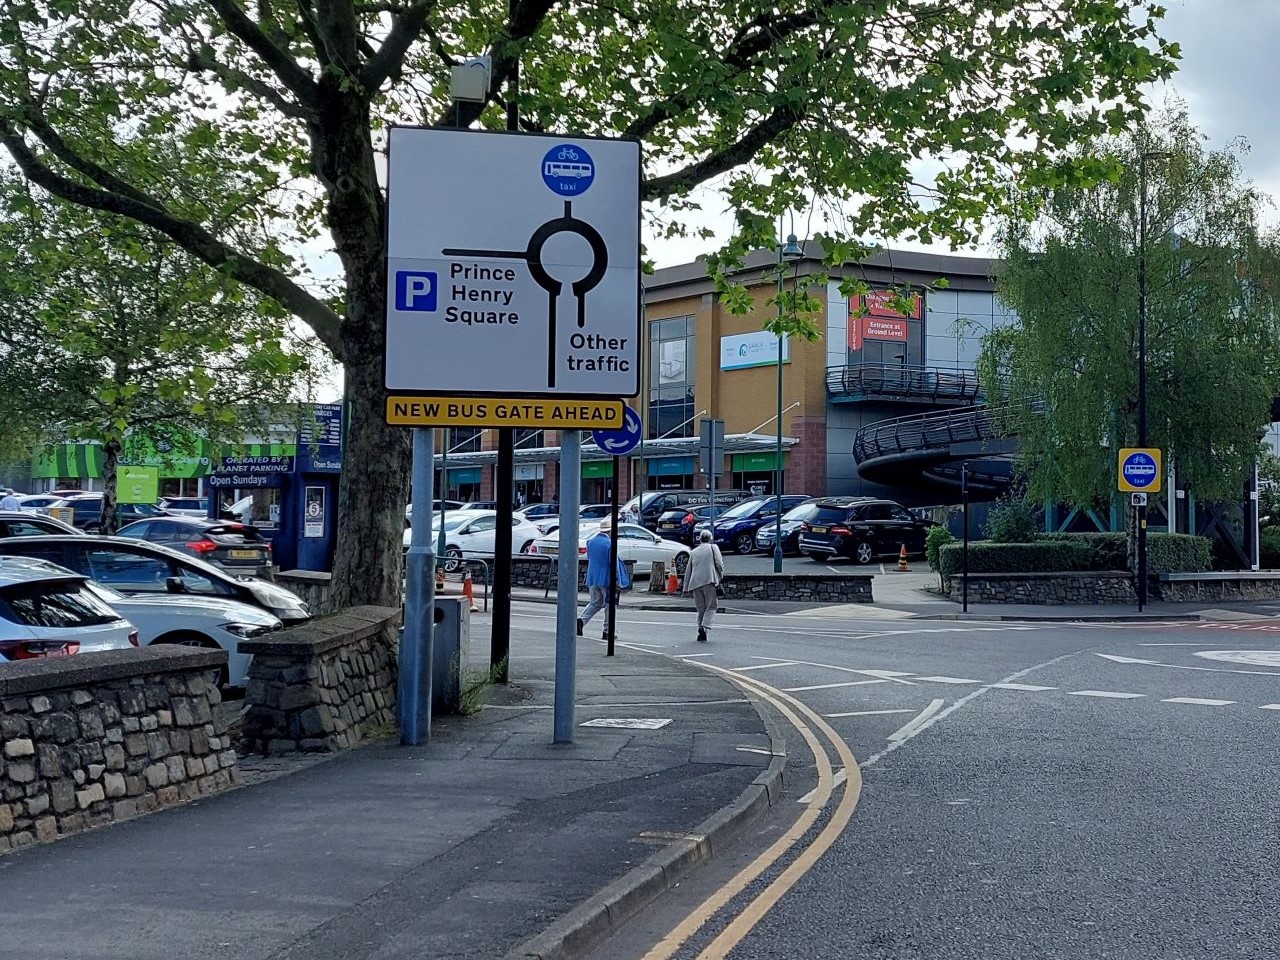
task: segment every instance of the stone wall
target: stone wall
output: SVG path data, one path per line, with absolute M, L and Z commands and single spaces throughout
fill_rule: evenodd
M 351 608 L 257 639 L 240 642 L 238 651 L 253 655 L 246 695 L 246 708 L 241 746 L 246 752 L 277 754 L 295 751 L 334 751 L 349 748 L 367 736 L 395 725 L 399 608 L 366 606 Z
M 1136 604 L 1136 595 L 1131 577 L 1127 572 L 1097 572 L 1029 573 L 971 573 L 968 578 L 968 598 L 970 603 L 1008 603 L 1050 605 L 1083 604 Z M 956 576 L 948 580 L 949 598 L 956 603 L 962 602 L 963 578 Z
M 1158 579 L 1152 578 L 1150 592 L 1153 599 L 1169 602 L 1242 602 L 1280 599 L 1280 574 L 1260 572 L 1193 574 L 1163 574 Z
M 825 603 L 872 603 L 872 574 L 768 574 L 755 575 L 727 574 L 722 578 L 723 597 L 727 599 Z M 666 594 L 662 564 L 654 563 L 649 582 L 649 593 Z
M 549 584 L 551 592 L 555 593 L 557 563 L 554 557 L 517 556 L 512 558 L 512 586 L 533 589 L 546 589 Z M 463 562 L 471 570 L 474 584 L 484 584 L 486 576 L 493 576 L 492 563 L 488 561 L 488 569 L 486 573 L 485 565 L 474 561 Z M 579 591 L 585 591 L 585 584 L 587 561 L 582 558 L 579 562 Z M 623 561 L 633 582 L 635 577 L 636 561 Z
M 0 853 L 128 818 L 223 790 L 238 782 L 236 760 L 218 704 L 221 698 L 213 679 L 226 663 L 226 652 L 162 645 L 152 647 L 7 663 L 0 670 Z
M 278 573 L 275 579 L 279 585 L 297 594 L 307 605 L 312 617 L 318 617 L 333 612 L 330 608 L 328 599 L 331 579 L 331 574 L 327 572 L 302 570 L 291 570 Z

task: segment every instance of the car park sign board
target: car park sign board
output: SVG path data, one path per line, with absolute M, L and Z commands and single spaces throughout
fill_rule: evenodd
M 1160 448 L 1123 448 L 1119 451 L 1118 464 L 1118 491 L 1125 492 L 1160 493 L 1162 484 L 1162 461 Z
M 397 127 L 390 130 L 385 387 L 389 399 L 419 395 L 618 399 L 638 395 L 640 368 L 640 148 L 636 141 Z

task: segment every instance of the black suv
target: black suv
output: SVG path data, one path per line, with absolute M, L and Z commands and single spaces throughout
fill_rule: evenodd
M 909 556 L 924 556 L 927 531 L 934 523 L 916 518 L 904 507 L 896 502 L 871 498 L 845 498 L 826 498 L 817 502 L 814 514 L 801 526 L 800 551 L 817 559 L 848 558 L 865 565 L 877 558 L 898 557 L 904 545 Z

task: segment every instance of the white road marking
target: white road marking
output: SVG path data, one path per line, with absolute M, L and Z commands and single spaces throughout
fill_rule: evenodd
M 1095 653 L 1094 655 L 1119 663 L 1127 664 L 1154 665 L 1169 668 L 1208 672 L 1214 672 L 1251 675 L 1258 675 L 1280 677 L 1280 672 L 1274 671 L 1248 670 L 1236 670 L 1215 668 L 1178 664 L 1169 664 L 1156 661 L 1107 654 Z
M 841 718 L 857 716 L 884 715 L 910 713 L 916 712 L 910 708 L 904 708 L 902 709 L 891 709 L 869 710 L 833 713 L 823 714 L 827 718 Z
M 1280 704 L 1268 704 L 1260 707 L 1260 709 L 1273 710 L 1280 710 Z
M 834 772 L 832 780 L 832 789 L 834 789 L 847 781 L 848 775 L 844 768 Z M 816 789 L 804 795 L 798 799 L 798 803 L 807 803 L 811 801 L 818 791 Z
M 784 692 L 790 693 L 850 687 L 862 685 L 886 683 L 888 681 L 884 679 L 869 679 L 865 680 L 842 682 L 785 688 L 782 688 Z
M 1140 643 L 1139 646 L 1150 647 L 1170 647 L 1193 646 L 1201 646 L 1201 643 L 1171 642 L 1166 642 L 1164 643 Z
M 597 718 L 579 724 L 580 727 L 596 727 L 622 729 L 655 730 L 672 723 L 671 718 Z
M 735 746 L 735 751 L 759 754 L 769 756 L 785 756 L 785 753 L 776 753 L 772 750 L 768 748 L 763 748 L 743 745 Z
M 947 684 L 962 685 L 973 685 L 980 684 L 982 681 L 960 678 L 941 676 L 922 676 L 915 679 L 925 682 L 935 682 Z
M 1164 699 L 1160 702 L 1212 706 L 1222 706 L 1234 704 L 1236 701 L 1202 698 L 1176 697 Z
M 1013 683 L 995 683 L 988 685 L 994 689 L 1001 689 L 1034 692 L 1044 691 L 1057 689 L 1056 687 Z
M 744 672 L 796 665 L 799 661 L 779 661 L 767 663 L 729 668 L 735 672 Z
M 1083 690 L 1079 691 L 1072 691 L 1068 695 L 1077 696 L 1083 696 L 1103 698 L 1122 699 L 1133 699 L 1142 698 L 1146 696 L 1142 694 L 1091 690 Z
M 1201 658 L 1215 661 L 1266 667 L 1280 667 L 1280 651 L 1272 650 L 1257 650 L 1253 651 L 1235 650 L 1213 650 L 1196 652 L 1195 656 Z
M 675 659 L 691 659 L 711 657 L 716 655 L 713 653 L 698 653 L 694 654 L 685 654 L 677 655 Z
M 905 742 L 924 730 L 930 725 L 930 720 L 945 706 L 945 699 L 935 699 L 914 718 L 901 728 L 888 736 L 890 742 Z

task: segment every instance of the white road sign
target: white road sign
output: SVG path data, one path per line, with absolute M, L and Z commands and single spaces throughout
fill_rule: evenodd
M 640 331 L 639 144 L 631 141 L 396 127 L 389 134 L 386 390 L 392 393 L 549 394 L 628 398 L 639 393 Z

